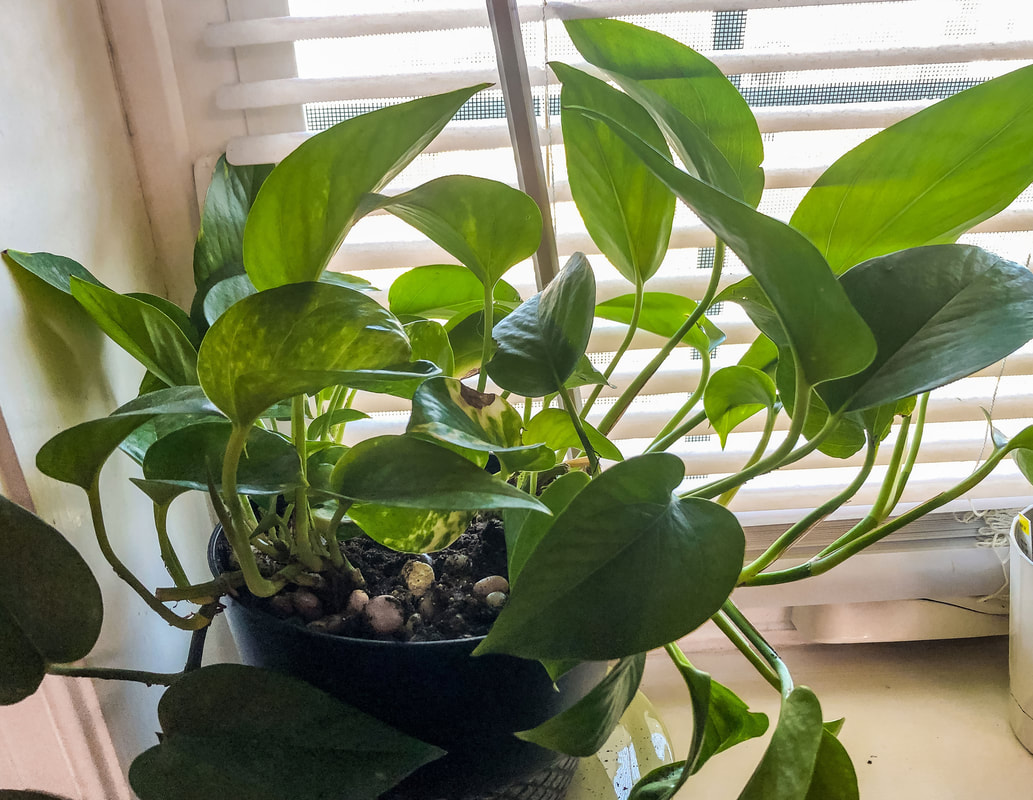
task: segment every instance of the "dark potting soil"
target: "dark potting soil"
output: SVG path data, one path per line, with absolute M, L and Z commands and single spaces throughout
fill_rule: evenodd
M 359 638 L 401 641 L 436 641 L 485 635 L 508 597 L 505 539 L 500 519 L 492 516 L 477 516 L 461 537 L 444 551 L 418 555 L 393 551 L 362 535 L 341 543 L 343 552 L 359 574 L 332 573 L 304 574 L 275 597 L 255 601 L 259 607 L 280 618 L 289 618 L 320 632 Z

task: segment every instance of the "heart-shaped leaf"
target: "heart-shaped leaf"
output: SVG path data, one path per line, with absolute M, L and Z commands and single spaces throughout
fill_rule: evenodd
M 47 283 L 65 293 L 71 295 L 71 278 L 75 278 L 99 286 L 104 286 L 95 276 L 79 263 L 67 257 L 44 252 L 29 253 L 10 249 L 2 251 L 3 256 Z
M 841 282 L 846 293 L 876 337 L 879 353 L 869 367 L 860 373 L 821 387 L 819 391 L 831 410 L 858 410 L 898 401 L 968 375 L 1008 355 L 1033 337 L 1033 274 L 1028 269 L 972 245 L 937 245 L 907 250 L 871 259 L 842 275 Z
M 248 214 L 262 185 L 272 170 L 272 165 L 237 166 L 229 164 L 223 154 L 217 161 L 203 204 L 200 227 L 194 247 L 193 264 L 195 283 L 198 290 L 202 289 L 214 273 L 224 270 L 244 273 L 243 250 L 244 230 Z
M 149 449 L 143 463 L 143 472 L 147 480 L 200 491 L 208 491 L 210 482 L 221 490 L 222 464 L 233 427 L 228 421 L 198 423 L 171 433 L 155 442 Z M 244 452 L 240 459 L 237 472 L 237 491 L 242 494 L 259 495 L 282 494 L 305 484 L 297 452 L 289 441 L 277 434 L 254 427 L 249 434 Z
M 576 107 L 598 108 L 623 123 L 663 153 L 669 152 L 662 134 L 647 112 L 629 97 L 614 90 L 602 81 L 563 64 L 551 63 L 551 68 L 563 84 L 561 121 L 569 184 L 576 205 L 592 239 L 624 278 L 636 285 L 641 285 L 657 271 L 667 251 L 674 215 L 675 199 L 671 191 L 650 172 L 626 145 L 604 125 L 579 113 Z
M 953 242 L 969 228 L 1001 211 L 1033 182 L 1033 67 L 1025 67 L 951 96 L 871 137 L 835 162 L 813 185 L 793 215 L 790 224 L 814 242 L 837 273 L 870 258 L 913 246 Z
M 659 33 L 616 20 L 582 19 L 565 22 L 565 27 L 576 47 L 588 62 L 602 69 L 633 98 L 647 109 L 667 135 L 682 161 L 697 170 L 702 180 L 755 207 L 764 187 L 762 140 L 754 115 L 740 92 L 711 61 L 683 44 Z
M 546 507 L 536 499 L 486 472 L 452 451 L 426 441 L 408 436 L 380 436 L 361 442 L 349 450 L 335 467 L 332 477 L 333 490 L 340 496 L 354 501 L 396 508 L 430 509 L 440 511 L 459 511 L 501 508 L 528 508 L 547 511 Z
M 171 301 L 165 298 L 147 293 L 130 292 L 124 296 L 147 303 L 160 311 L 173 321 L 178 328 L 182 331 L 193 348 L 200 347 L 201 335 L 191 320 L 187 312 Z
M 361 529 L 368 536 L 384 546 L 400 552 L 419 553 L 435 552 L 449 546 L 466 531 L 475 515 L 475 511 L 434 510 L 390 507 L 356 502 L 348 510 L 349 516 Z
M 553 450 L 582 447 L 581 440 L 568 413 L 564 409 L 547 408 L 532 417 L 524 434 L 524 442 L 541 442 Z M 616 445 L 589 423 L 582 421 L 582 425 L 590 443 L 600 457 L 616 461 L 622 461 L 623 457 Z
M 496 353 L 487 366 L 488 374 L 502 388 L 524 396 L 541 396 L 558 391 L 573 372 L 586 350 L 591 332 L 595 298 L 595 280 L 587 260 L 582 253 L 576 253 L 566 264 L 554 280 L 541 292 L 532 297 L 494 327 L 493 336 L 497 344 Z
M 542 512 L 525 509 L 506 509 L 504 516 L 504 523 L 508 561 L 508 577 L 511 585 L 515 585 L 526 561 L 545 535 L 550 531 L 555 520 L 579 492 L 589 484 L 591 479 L 585 472 L 575 470 L 554 479 L 540 495 L 540 500 L 551 510 L 551 515 Z
M 47 664 L 74 661 L 88 655 L 99 635 L 103 613 L 100 589 L 88 566 L 72 545 L 56 530 L 37 517 L 0 495 L 0 705 L 16 703 L 32 694 L 42 681 Z
M 443 325 L 449 336 L 450 345 L 453 351 L 455 365 L 453 374 L 457 377 L 467 377 L 478 372 L 480 368 L 483 344 L 484 315 L 481 303 L 476 311 L 472 311 L 467 315 L 457 315 Z M 493 319 L 495 326 L 513 310 L 506 304 L 495 303 L 493 307 Z
M 95 284 L 71 277 L 71 293 L 110 338 L 169 386 L 197 383 L 197 351 L 176 323 L 150 303 L 117 293 Z
M 726 446 L 728 434 L 744 421 L 763 409 L 773 410 L 776 400 L 775 382 L 766 374 L 755 368 L 739 365 L 733 365 L 719 370 L 712 374 L 704 391 L 704 406 L 710 425 L 718 432 L 722 447 Z
M 256 294 L 257 291 L 246 274 L 242 273 L 224 279 L 212 286 L 207 292 L 203 301 L 203 315 L 208 325 L 212 324 L 230 307 L 246 297 Z
M 103 418 L 82 423 L 59 433 L 46 442 L 37 453 L 36 464 L 40 471 L 54 479 L 76 485 L 88 491 L 97 479 L 104 464 L 112 453 L 131 433 L 150 419 L 154 414 L 147 413 L 139 415 L 122 415 Z
M 139 396 L 121 406 L 113 412 L 111 416 L 151 414 L 160 415 L 175 415 L 186 414 L 222 416 L 221 413 L 207 397 L 199 386 L 178 386 L 159 390 Z
M 309 439 L 319 439 L 330 431 L 335 426 L 362 419 L 368 419 L 369 415 L 358 410 L 347 408 L 340 408 L 317 417 L 310 423 L 307 434 Z
M 382 108 L 340 123 L 310 138 L 282 161 L 267 178 L 248 215 L 243 242 L 244 263 L 253 284 L 260 290 L 288 284 L 316 280 L 355 222 L 374 207 L 366 196 L 385 187 L 441 130 L 463 104 L 485 84 Z
M 492 287 L 509 268 L 533 254 L 541 243 L 542 217 L 537 205 L 528 195 L 501 182 L 465 175 L 448 175 L 428 182 L 401 195 L 389 198 L 380 198 L 382 207 L 414 227 L 456 258 L 469 269 L 483 286 Z
M 645 666 L 646 654 L 641 653 L 621 659 L 600 682 L 584 697 L 568 709 L 531 730 L 515 733 L 518 738 L 573 756 L 586 757 L 593 755 L 604 745 L 633 699 L 640 685 Z
M 458 315 L 464 317 L 475 311 L 483 308 L 484 286 L 469 269 L 458 265 L 430 265 L 407 270 L 392 283 L 389 292 L 389 305 L 391 312 L 400 317 L 428 317 L 440 319 L 450 319 Z M 511 312 L 521 301 L 519 293 L 505 281 L 499 280 L 494 284 L 493 295 L 495 302 L 508 305 Z
M 433 320 L 417 320 L 405 324 L 404 329 L 409 339 L 412 350 L 412 359 L 417 360 L 425 360 L 434 364 L 447 376 L 453 376 L 455 369 L 455 361 L 448 333 L 441 324 Z
M 668 338 L 672 337 L 695 310 L 698 304 L 694 301 L 683 296 L 664 292 L 644 292 L 637 328 Z M 725 341 L 725 334 L 704 315 L 697 325 L 682 341 L 698 350 L 711 350 Z M 629 324 L 632 318 L 635 299 L 634 294 L 626 294 L 598 304 L 595 311 L 597 317 Z
M 633 655 L 673 641 L 700 625 L 721 607 L 734 586 L 743 562 L 744 535 L 733 514 L 719 505 L 694 498 L 680 499 L 671 494 L 685 476 L 682 461 L 670 454 L 656 453 L 633 457 L 602 472 L 572 500 L 553 525 L 563 535 L 545 536 L 530 555 L 508 602 L 477 653 L 503 652 L 528 658 L 601 660 Z
M 875 351 L 875 340 L 820 254 L 808 240 L 788 226 L 701 182 L 676 167 L 662 155 L 614 121 L 604 119 L 644 161 L 745 263 L 770 301 L 793 349 L 799 357 L 807 382 L 812 385 L 859 372 L 872 362 Z
M 167 690 L 157 706 L 162 730 L 161 743 L 137 757 L 129 771 L 129 783 L 142 800 L 264 800 L 324 800 L 331 797 L 346 797 L 350 800 L 373 800 L 421 765 L 443 755 L 440 750 L 405 735 L 298 680 L 269 671 L 238 665 L 218 664 L 189 673 Z M 276 758 L 255 743 L 275 741 Z
M 798 800 L 807 796 L 824 733 L 819 702 L 808 687 L 798 686 L 782 702 L 779 719 L 771 740 L 761 760 L 738 800 Z
M 505 400 L 493 394 L 480 393 L 452 378 L 437 377 L 425 381 L 414 395 L 411 415 L 406 431 L 413 436 L 438 442 L 452 449 L 469 450 L 499 454 L 526 451 L 525 456 L 534 459 L 543 448 L 529 446 L 539 440 L 530 439 L 528 447 L 524 445 L 521 438 L 522 420 L 518 412 Z
M 856 773 L 848 754 L 837 738 L 838 730 L 842 724 L 842 719 L 836 723 L 830 723 L 825 725 L 812 778 L 805 800 L 859 800 L 859 792 Z
M 311 393 L 329 385 L 351 385 L 344 379 L 333 381 L 332 374 L 360 370 L 379 370 L 408 360 L 411 349 L 399 322 L 385 309 L 364 294 L 342 287 L 321 283 L 295 283 L 247 297 L 230 307 L 208 331 L 200 351 L 197 370 L 206 395 L 233 421 L 246 426 L 276 402 L 306 392 Z

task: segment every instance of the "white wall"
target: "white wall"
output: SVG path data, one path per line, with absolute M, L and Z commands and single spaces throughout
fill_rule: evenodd
M 165 293 L 133 156 L 133 148 L 109 56 L 102 15 L 97 3 L 86 0 L 0 0 L 0 189 L 0 249 L 45 250 L 74 257 L 115 290 Z M 0 401 L 38 513 L 72 540 L 86 556 L 103 586 L 106 616 L 101 639 L 89 663 L 170 672 L 181 668 L 190 635 L 169 629 L 115 578 L 96 549 L 83 492 L 40 475 L 34 466 L 35 452 L 53 434 L 78 422 L 103 415 L 135 395 L 143 369 L 101 335 L 73 301 L 3 263 L 0 268 Z M 149 502 L 123 478 L 132 469 L 127 460 L 118 455 L 107 467 L 104 480 L 114 547 L 150 587 L 170 583 L 158 565 Z M 100 702 L 124 768 L 136 754 L 155 743 L 157 690 L 118 683 L 97 684 Z M 174 522 L 183 541 L 195 545 L 187 559 L 200 579 L 209 520 L 203 505 L 185 503 Z M 189 263 L 168 267 L 190 270 Z

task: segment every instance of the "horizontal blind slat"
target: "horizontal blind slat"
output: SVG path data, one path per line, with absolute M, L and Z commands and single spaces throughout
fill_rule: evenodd
M 398 33 L 414 33 L 488 25 L 484 6 L 443 9 L 417 9 L 405 12 L 348 14 L 317 17 L 278 17 L 224 22 L 209 24 L 204 33 L 204 43 L 210 47 L 238 47 L 282 43 L 318 38 L 341 38 Z M 884 0 L 598 0 L 594 2 L 566 3 L 549 3 L 545 13 L 550 18 L 562 19 L 589 16 L 595 17 L 683 12 L 726 11 L 886 2 Z M 518 4 L 518 12 L 522 23 L 542 19 L 542 2 Z

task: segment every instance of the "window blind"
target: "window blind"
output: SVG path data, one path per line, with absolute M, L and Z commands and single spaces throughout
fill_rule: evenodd
M 564 34 L 563 18 L 610 15 L 665 33 L 707 55 L 727 74 L 754 109 L 764 138 L 766 186 L 760 210 L 786 221 L 809 186 L 834 159 L 874 133 L 939 99 L 1032 62 L 1033 46 L 1020 4 L 999 0 L 584 0 L 520 4 L 519 13 L 540 138 L 544 146 L 561 264 L 576 250 L 587 252 L 597 275 L 600 302 L 632 290 L 599 253 L 581 224 L 566 181 L 559 119 L 559 86 L 545 63 L 552 59 L 588 69 Z M 301 108 L 306 127 L 269 132 L 269 125 L 227 143 L 228 159 L 239 164 L 275 162 L 319 129 L 384 105 L 498 78 L 486 11 L 482 0 L 385 0 L 374 13 L 343 12 L 333 0 L 290 0 L 291 16 L 231 21 L 208 26 L 206 45 L 254 54 L 294 43 L 297 72 L 220 87 L 215 102 L 223 110 Z M 1033 348 L 1028 346 L 1002 362 L 933 393 L 920 460 L 903 504 L 926 498 L 964 477 L 991 449 L 984 409 L 1007 434 L 1033 422 Z M 493 87 L 472 98 L 438 139 L 386 190 L 391 194 L 448 173 L 468 173 L 517 184 L 501 92 Z M 845 461 L 815 454 L 781 471 L 745 485 L 732 504 L 748 525 L 753 514 L 769 523 L 820 503 L 849 481 L 861 463 L 861 454 Z M 390 284 L 405 268 L 453 260 L 395 217 L 379 213 L 356 225 L 330 267 L 362 275 L 378 286 L 383 303 Z M 612 433 L 626 457 L 639 452 L 697 385 L 702 363 L 695 351 L 681 346 L 648 385 Z M 679 206 L 667 259 L 645 288 L 699 297 L 708 280 L 714 238 L 684 206 Z M 729 436 L 726 448 L 704 424 L 670 449 L 685 460 L 689 484 L 732 472 L 747 459 L 760 436 L 763 421 L 759 415 Z M 1014 204 L 961 238 L 1027 265 L 1033 248 L 1033 192 L 1027 191 Z M 757 334 L 746 316 L 731 303 L 709 315 L 728 337 L 714 352 L 712 369 L 736 362 Z M 963 502 L 988 507 L 1018 506 L 1029 488 L 1010 460 Z M 661 345 L 659 337 L 640 332 L 598 401 L 588 419 L 597 422 L 626 381 Z M 354 437 L 401 431 L 406 418 L 404 401 L 372 395 L 362 400 L 375 417 L 356 426 Z M 591 343 L 592 359 L 604 364 L 623 336 L 622 325 L 599 321 Z M 530 261 L 505 276 L 526 298 L 536 290 Z M 869 484 L 843 513 L 860 515 L 877 490 L 878 465 Z M 730 253 L 721 284 L 733 283 L 747 272 Z M 890 459 L 890 448 L 882 448 L 879 465 Z

